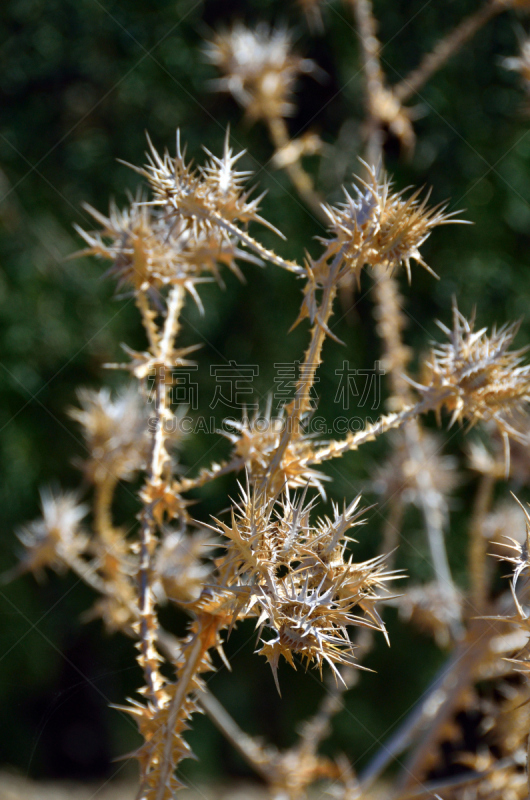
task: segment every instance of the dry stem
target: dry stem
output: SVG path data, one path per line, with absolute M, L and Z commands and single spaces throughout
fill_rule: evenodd
M 495 485 L 495 478 L 490 474 L 483 474 L 480 479 L 475 499 L 470 529 L 470 537 L 468 557 L 468 566 L 471 586 L 470 593 L 470 613 L 474 615 L 481 611 L 486 604 L 488 591 L 487 574 L 487 541 L 484 535 L 484 523 L 491 504 L 493 492 Z
M 172 288 L 168 300 L 167 315 L 165 319 L 162 338 L 156 345 L 155 355 L 158 362 L 155 378 L 156 402 L 155 407 L 156 425 L 153 433 L 150 463 L 144 491 L 148 497 L 151 489 L 159 484 L 167 458 L 165 451 L 167 408 L 167 395 L 166 372 L 170 367 L 169 362 L 178 328 L 178 318 L 185 299 L 185 290 L 179 285 Z M 157 690 L 161 683 L 157 667 L 158 659 L 153 638 L 158 624 L 156 616 L 154 599 L 150 583 L 152 566 L 151 561 L 155 544 L 153 535 L 154 523 L 151 503 L 147 503 L 141 514 L 141 529 L 139 579 L 140 641 L 142 664 L 145 674 L 149 698 L 156 708 L 157 702 Z
M 432 52 L 424 56 L 419 66 L 405 78 L 396 85 L 393 90 L 396 97 L 403 103 L 410 99 L 448 60 L 460 50 L 462 46 L 478 32 L 489 21 L 507 8 L 507 4 L 496 0 L 488 0 L 484 5 L 471 15 L 465 18 L 446 36 L 441 39 L 435 46 Z
M 322 210 L 322 201 L 315 189 L 311 178 L 302 166 L 299 158 L 283 166 L 300 197 L 312 211 L 318 219 L 326 223 L 327 221 L 326 217 Z M 277 152 L 278 152 L 289 145 L 290 139 L 287 126 L 284 119 L 280 117 L 267 118 L 267 125 L 271 139 Z
M 380 44 L 377 37 L 376 24 L 373 12 L 371 0 L 350 0 L 356 20 L 361 47 L 362 65 L 365 77 L 366 105 L 368 130 L 367 155 L 367 160 L 370 165 L 379 165 L 382 149 L 382 134 L 379 117 L 377 110 L 377 99 L 384 91 L 385 81 L 380 61 Z

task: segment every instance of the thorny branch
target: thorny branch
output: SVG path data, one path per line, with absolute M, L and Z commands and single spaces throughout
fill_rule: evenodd
M 343 799 L 365 795 L 393 758 L 410 748 L 405 771 L 396 787 L 396 800 L 405 800 L 448 789 L 459 800 L 470 785 L 519 787 L 529 724 L 516 721 L 518 709 L 526 707 L 528 690 L 522 682 L 490 713 L 496 720 L 515 720 L 510 742 L 491 745 L 487 767 L 471 754 L 464 754 L 473 768 L 470 774 L 421 786 L 444 732 L 481 680 L 515 674 L 502 657 L 514 652 L 514 638 L 499 632 L 506 620 L 517 628 L 518 668 L 527 673 L 529 618 L 518 581 L 529 570 L 530 514 L 526 541 L 507 545 L 515 555 L 500 556 L 514 564 L 511 607 L 504 596 L 493 602 L 486 561 L 485 531 L 497 481 L 510 476 L 510 445 L 529 445 L 530 367 L 524 363 L 524 351 L 511 348 L 518 326 L 479 330 L 454 307 L 452 327 L 440 324 L 447 341 L 432 347 L 421 382 L 409 377 L 410 353 L 403 340 L 404 321 L 395 273 L 404 268 L 410 281 L 412 260 L 432 272 L 419 251 L 435 227 L 457 221 L 441 207 L 429 208 L 418 192 L 396 192 L 382 168 L 385 129 L 392 131 L 410 155 L 414 141 L 411 116 L 402 105 L 491 18 L 510 7 L 527 7 L 527 0 L 490 0 L 448 34 L 406 79 L 390 89 L 381 65 L 377 26 L 370 0 L 349 0 L 358 26 L 366 88 L 367 177 L 345 190 L 342 204 L 324 205 L 300 159 L 319 150 L 317 136 L 290 140 L 285 118 L 294 111 L 293 92 L 298 76 L 319 73 L 315 63 L 292 52 L 289 31 L 261 24 L 254 32 L 237 23 L 207 44 L 208 59 L 221 71 L 218 88 L 231 92 L 251 121 L 262 120 L 268 128 L 278 166 L 285 168 L 300 196 L 329 229 L 319 257 L 307 256 L 303 266 L 268 249 L 248 230 L 251 224 L 271 225 L 259 214 L 259 201 L 244 187 L 249 174 L 235 168 L 243 153 L 233 154 L 227 134 L 222 156 L 209 153 L 205 165 L 192 169 L 177 139 L 176 155 L 159 154 L 149 140 L 148 165 L 134 168 L 149 183 L 151 199 L 140 195 L 122 212 L 112 205 L 108 217 L 89 208 L 100 229 L 81 233 L 89 254 L 112 262 L 110 273 L 133 292 L 149 346 L 145 354 L 129 350 L 126 368 L 137 381 L 137 388 L 112 398 L 109 392 L 81 392 L 72 416 L 82 425 L 89 455 L 82 468 L 94 491 L 93 533 L 89 535 L 84 520 L 88 510 L 73 493 L 42 493 L 42 516 L 18 534 L 27 551 L 17 571 L 70 568 L 101 595 L 95 609 L 109 628 L 137 638 L 146 685 L 125 709 L 136 719 L 143 741 L 136 754 L 142 774 L 138 800 L 171 800 L 181 785 L 174 771 L 190 751 L 183 735 L 199 705 L 270 788 L 273 797 L 303 800 L 310 784 L 327 779 Z M 392 430 L 402 430 L 410 485 L 423 514 L 437 586 L 433 602 L 426 586 L 415 593 L 407 587 L 402 600 L 435 636 L 445 627 L 455 628 L 457 597 L 445 549 L 446 500 L 431 471 L 420 416 L 432 411 L 441 419 L 482 426 L 504 444 L 504 472 L 484 458 L 470 529 L 469 562 L 470 589 L 456 649 L 420 703 L 358 780 L 346 759 L 329 760 L 317 752 L 377 631 L 388 636 L 379 610 L 388 582 L 400 576 L 388 569 L 385 549 L 368 561 L 354 562 L 355 540 L 346 534 L 363 523 L 359 497 L 316 519 L 315 508 L 325 475 L 312 468 L 357 449 Z M 182 309 L 188 293 L 204 312 L 197 286 L 227 268 L 240 277 L 239 261 L 278 266 L 304 281 L 302 308 L 295 324 L 309 319 L 310 337 L 292 399 L 277 419 L 268 411 L 266 431 L 247 418 L 234 425 L 232 456 L 190 478 L 176 477 L 170 432 L 173 413 L 169 390 L 190 350 L 176 348 Z M 311 412 L 310 396 L 327 338 L 338 340 L 329 325 L 339 286 L 358 284 L 367 268 L 374 274 L 377 327 L 391 386 L 390 413 L 339 441 L 319 441 L 306 435 L 302 424 Z M 302 724 L 297 742 L 284 753 L 245 734 L 206 688 L 203 674 L 212 669 L 211 652 L 226 660 L 222 638 L 240 621 L 253 618 L 258 628 L 258 651 L 268 662 L 279 691 L 279 661 L 329 669 L 334 681 L 315 715 Z M 228 513 L 210 525 L 190 519 L 185 493 L 244 468 L 246 476 Z M 117 485 L 144 473 L 138 531 L 130 537 L 114 524 L 112 505 Z M 188 634 L 176 640 L 159 625 L 158 605 L 174 602 L 190 619 Z M 392 547 L 405 517 L 405 493 L 392 495 L 384 543 Z M 145 402 L 148 378 L 154 378 L 154 422 L 147 433 Z M 473 618 L 476 609 L 498 614 L 494 620 Z M 159 667 L 164 656 L 174 670 L 171 679 Z M 315 12 L 316 0 L 304 0 L 305 10 Z

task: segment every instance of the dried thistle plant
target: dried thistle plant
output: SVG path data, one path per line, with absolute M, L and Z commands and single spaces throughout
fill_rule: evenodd
M 404 323 L 397 278 L 402 271 L 411 284 L 413 261 L 434 275 L 420 251 L 435 228 L 460 221 L 443 205 L 428 206 L 429 193 L 396 189 L 382 166 L 382 138 L 390 128 L 410 152 L 414 140 L 407 82 L 389 88 L 381 65 L 377 28 L 369 0 L 350 0 L 359 29 L 366 90 L 367 159 L 341 203 L 322 203 L 300 161 L 306 154 L 319 152 L 319 140 L 290 140 L 284 119 L 295 111 L 295 86 L 300 74 L 319 74 L 314 62 L 293 53 L 288 29 L 261 24 L 252 31 L 240 23 L 215 35 L 205 48 L 208 59 L 222 72 L 216 86 L 231 93 L 251 121 L 263 120 L 270 133 L 276 166 L 285 169 L 305 203 L 327 223 L 328 235 L 317 239 L 321 252 L 299 264 L 262 245 L 253 227 L 263 226 L 282 236 L 259 211 L 262 198 L 247 187 L 250 173 L 237 167 L 244 154 L 233 152 L 228 131 L 221 156 L 206 150 L 206 163 L 193 167 L 177 135 L 176 153 L 159 153 L 149 139 L 146 165 L 133 168 L 148 184 L 121 211 L 112 203 L 108 216 L 86 207 L 100 229 L 79 232 L 87 247 L 79 253 L 108 262 L 107 274 L 134 296 L 145 334 L 145 351 L 125 347 L 125 369 L 132 382 L 114 397 L 107 389 L 79 391 L 79 406 L 69 413 L 81 426 L 89 457 L 80 466 L 94 498 L 91 530 L 85 520 L 89 509 L 75 493 L 42 493 L 42 516 L 18 533 L 26 552 L 16 572 L 72 569 L 100 595 L 94 610 L 110 628 L 135 638 L 145 684 L 123 710 L 134 718 L 143 741 L 134 755 L 140 766 L 139 800 L 171 800 L 182 784 L 175 770 L 191 752 L 184 736 L 194 713 L 203 709 L 268 785 L 271 799 L 302 800 L 313 783 L 324 779 L 333 795 L 344 800 L 372 796 L 374 783 L 390 761 L 408 749 L 407 762 L 390 795 L 395 800 L 439 795 L 429 771 L 442 760 L 444 741 L 454 744 L 463 771 L 444 785 L 444 797 L 521 799 L 527 792 L 523 753 L 528 736 L 527 683 L 513 674 L 528 671 L 528 645 L 520 642 L 530 631 L 530 615 L 520 592 L 529 570 L 530 516 L 525 540 L 514 538 L 505 559 L 515 566 L 510 591 L 496 596 L 487 557 L 487 534 L 499 529 L 495 492 L 501 482 L 517 479 L 509 460 L 509 440 L 518 459 L 529 441 L 530 366 L 524 363 L 525 348 L 511 349 L 519 327 L 510 323 L 487 333 L 453 306 L 453 328 L 439 324 L 449 341 L 434 346 L 419 375 L 409 375 L 412 352 L 403 339 Z M 309 321 L 309 339 L 291 397 L 277 414 L 270 409 L 228 421 L 224 434 L 233 446 L 228 460 L 203 467 L 196 476 L 182 477 L 172 456 L 182 413 L 170 396 L 196 347 L 180 346 L 183 307 L 191 298 L 204 315 L 200 284 L 213 279 L 224 289 L 223 269 L 242 277 L 241 262 L 279 267 L 303 283 L 301 310 L 293 325 Z M 392 604 L 442 647 L 453 647 L 449 662 L 400 732 L 359 776 L 345 756 L 325 757 L 318 750 L 377 633 L 388 639 L 383 605 Z M 340 287 L 359 283 L 364 270 L 374 278 L 377 327 L 389 376 L 391 411 L 341 439 L 320 439 L 306 430 L 325 339 L 338 340 L 330 325 Z M 323 704 L 304 725 L 295 744 L 285 752 L 246 736 L 207 689 L 205 676 L 214 669 L 214 653 L 227 663 L 223 646 L 232 628 L 247 618 L 257 623 L 257 653 L 266 659 L 279 692 L 281 659 L 292 667 L 315 668 L 322 680 L 332 680 Z M 431 411 L 480 428 L 490 442 L 472 446 L 471 467 L 480 478 L 469 518 L 468 586 L 456 587 L 446 550 L 450 493 L 461 480 L 455 459 L 440 454 L 438 440 L 423 430 L 421 417 Z M 331 477 L 319 467 L 388 433 L 393 454 L 373 472 L 370 486 L 384 496 L 391 511 L 379 553 L 366 561 L 358 558 L 352 531 L 365 537 L 374 525 L 359 497 L 333 502 L 331 512 L 318 511 Z M 400 588 L 392 582 L 406 576 L 392 564 L 410 502 L 421 510 L 433 575 Z M 491 0 L 435 47 L 408 79 L 418 88 L 485 23 L 509 7 L 527 8 L 528 3 Z M 213 519 L 203 520 L 189 493 L 221 476 L 242 472 L 238 485 Z M 114 523 L 113 503 L 118 485 L 140 477 L 139 513 L 129 532 Z M 460 748 L 457 716 L 479 707 L 490 739 L 481 753 Z M 171 602 L 189 615 L 188 631 L 178 639 L 163 628 L 158 609 Z M 317 2 L 298 3 L 315 25 L 322 22 Z M 488 702 L 481 699 L 479 683 L 489 681 L 495 696 Z M 514 624 L 517 642 L 500 630 L 506 621 Z M 523 71 L 523 56 L 507 66 Z M 519 649 L 515 665 L 506 659 Z
M 291 98 L 295 83 L 300 74 L 314 72 L 316 66 L 313 61 L 295 55 L 292 51 L 291 35 L 286 28 L 270 27 L 264 22 L 252 30 L 237 22 L 231 29 L 217 33 L 212 41 L 206 45 L 206 57 L 224 74 L 217 84 L 218 88 L 230 92 L 241 106 L 245 108 L 248 116 L 252 121 L 261 118 L 281 118 L 293 114 L 294 108 Z

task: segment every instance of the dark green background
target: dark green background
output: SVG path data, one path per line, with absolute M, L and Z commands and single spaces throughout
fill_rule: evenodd
M 103 371 L 102 364 L 121 358 L 120 342 L 143 348 L 143 337 L 132 300 L 113 298 L 114 286 L 102 277 L 104 266 L 95 260 L 64 261 L 80 244 L 71 224 L 92 225 L 80 206 L 84 200 L 105 212 L 111 195 L 121 203 L 138 178 L 115 159 L 142 163 L 147 129 L 157 147 L 174 147 L 175 128 L 180 127 L 190 156 L 202 160 L 201 144 L 219 154 L 228 123 L 235 147 L 249 150 L 241 162 L 267 191 L 262 213 L 288 236 L 282 244 L 269 233 L 253 233 L 285 256 L 302 260 L 305 248 L 316 255 L 322 227 L 300 203 L 285 176 L 271 169 L 271 146 L 263 127 L 246 125 L 233 99 L 209 91 L 215 72 L 201 56 L 202 41 L 213 29 L 234 19 L 284 21 L 294 26 L 297 51 L 316 60 L 328 75 L 320 84 L 308 76 L 299 81 L 298 114 L 288 122 L 293 137 L 312 127 L 327 145 L 324 159 L 306 162 L 327 199 L 340 199 L 340 181 L 348 180 L 362 146 L 362 86 L 355 29 L 346 3 L 323 3 L 326 35 L 311 37 L 294 2 L 179 1 L 11 0 L 0 8 L 0 382 L 2 569 L 14 565 L 20 546 L 13 530 L 38 514 L 38 488 L 54 481 L 71 488 L 79 479 L 71 460 L 84 454 L 78 430 L 66 414 L 79 385 L 119 384 L 121 376 Z M 478 305 L 480 324 L 524 318 L 518 344 L 529 340 L 530 118 L 519 76 L 502 68 L 501 58 L 515 54 L 526 20 L 506 13 L 488 26 L 414 100 L 422 117 L 415 123 L 418 145 L 411 161 L 399 160 L 397 142 L 387 141 L 387 165 L 400 189 L 410 184 L 433 186 L 432 202 L 447 200 L 475 225 L 437 229 L 421 252 L 442 278 L 439 282 L 415 267 L 412 287 L 402 284 L 410 318 L 407 339 L 421 353 L 436 333 L 435 318 L 449 321 L 451 298 L 455 294 L 464 313 Z M 0 761 L 32 775 L 101 778 L 121 769 L 110 761 L 138 743 L 133 724 L 106 704 L 119 703 L 140 684 L 132 644 L 120 636 L 109 638 L 96 620 L 82 626 L 80 618 L 94 598 L 73 576 L 50 576 L 44 585 L 27 576 L 0 590 Z M 183 343 L 203 342 L 201 402 L 206 409 L 214 390 L 208 367 L 229 360 L 261 366 L 256 388 L 262 397 L 273 387 L 274 363 L 299 359 L 308 336 L 305 324 L 286 335 L 298 309 L 300 285 L 293 276 L 269 267 L 244 266 L 247 286 L 227 275 L 225 292 L 210 284 L 201 290 L 207 313 L 203 319 L 188 301 Z M 446 655 L 388 612 L 392 649 L 380 642 L 368 662 L 378 673 L 364 675 L 335 724 L 330 750 L 343 749 L 358 764 L 364 763 L 433 676 Z M 314 675 L 281 670 L 283 700 L 278 699 L 267 664 L 253 655 L 252 627 L 243 626 L 229 642 L 234 674 L 222 669 L 211 678 L 211 687 L 248 731 L 266 735 L 280 745 L 292 741 L 294 726 L 322 696 Z M 417 64 L 419 56 L 478 2 L 375 0 L 389 82 L 395 82 Z M 333 328 L 347 348 L 328 342 L 319 387 L 323 414 L 334 415 L 335 372 L 345 358 L 358 367 L 371 367 L 379 352 L 372 319 L 371 278 L 365 277 L 352 307 L 338 305 Z M 186 765 L 186 772 L 245 774 L 246 769 L 205 718 L 198 718 L 191 738 L 201 766 Z M 352 498 L 367 482 L 386 446 L 377 444 L 330 467 L 332 496 Z M 474 481 L 467 480 L 454 499 L 449 544 L 457 580 L 465 581 L 465 520 Z M 418 580 L 431 576 L 419 515 L 409 512 L 400 562 Z M 227 452 L 226 442 L 204 434 L 186 441 L 181 462 L 192 471 Z M 197 515 L 204 519 L 225 506 L 236 485 L 229 479 L 208 489 Z M 357 550 L 360 559 L 374 555 L 385 509 L 372 512 Z M 137 509 L 129 491 L 121 490 L 115 508 L 120 519 L 132 520 Z M 462 437 L 457 432 L 447 446 L 448 452 L 461 453 Z

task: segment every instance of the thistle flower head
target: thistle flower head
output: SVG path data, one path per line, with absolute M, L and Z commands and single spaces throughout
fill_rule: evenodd
M 291 115 L 294 110 L 291 97 L 296 80 L 300 74 L 315 71 L 314 62 L 291 53 L 291 36 L 285 27 L 272 27 L 262 22 L 253 31 L 240 23 L 236 23 L 231 29 L 218 32 L 206 47 L 206 56 L 224 76 L 216 82 L 218 88 L 230 92 L 239 104 L 247 110 L 250 119 L 272 119 Z
M 453 312 L 453 330 L 438 322 L 450 341 L 434 347 L 427 365 L 427 385 L 419 387 L 422 392 L 440 392 L 439 409 L 443 408 L 452 414 L 452 421 L 467 420 L 471 425 L 479 421 L 493 421 L 502 435 L 524 442 L 528 441 L 528 424 L 527 407 L 530 400 L 530 366 L 522 366 L 523 355 L 527 349 L 509 350 L 518 330 L 519 324 L 506 325 L 488 334 L 486 328 L 474 331 L 474 319 L 466 320 L 455 305 Z
M 101 230 L 94 232 L 88 232 L 76 225 L 76 229 L 87 244 L 87 248 L 75 255 L 93 255 L 110 260 L 114 263 L 108 272 L 117 279 L 119 289 L 124 285 L 130 285 L 136 290 L 146 291 L 153 286 L 159 286 L 169 281 L 174 271 L 175 253 L 161 220 L 156 218 L 151 209 L 141 203 L 142 197 L 138 196 L 137 201 L 122 210 L 111 202 L 108 218 L 87 204 L 85 208 L 101 226 Z
M 344 188 L 345 200 L 336 206 L 324 205 L 332 237 L 323 241 L 327 248 L 325 260 L 342 250 L 344 262 L 343 275 L 354 273 L 358 276 L 363 265 L 380 266 L 392 271 L 404 264 L 410 281 L 411 260 L 415 261 L 434 274 L 423 259 L 419 250 L 436 226 L 457 221 L 450 218 L 457 212 L 445 213 L 445 207 L 439 205 L 431 208 L 427 207 L 428 197 L 420 198 L 420 190 L 416 190 L 408 197 L 404 197 L 404 192 L 392 192 L 392 182 L 383 174 L 380 178 L 375 169 L 366 165 L 370 177 L 366 182 L 357 177 L 353 187 L 355 195 L 351 195 Z
M 277 493 L 285 487 L 293 489 L 302 488 L 308 485 L 316 488 L 325 499 L 324 481 L 330 480 L 326 475 L 308 466 L 307 462 L 315 447 L 315 441 L 308 436 L 301 435 L 291 438 L 278 468 L 274 476 L 270 476 L 270 466 L 273 455 L 280 443 L 288 418 L 282 415 L 273 418 L 270 407 L 263 413 L 258 413 L 253 417 L 244 416 L 241 421 L 230 420 L 229 424 L 236 432 L 223 434 L 233 443 L 233 457 L 243 460 L 251 482 L 256 483 L 272 477 L 271 491 Z
M 228 131 L 222 156 L 218 157 L 206 150 L 209 157 L 205 165 L 195 169 L 186 161 L 177 132 L 177 151 L 174 159 L 167 150 L 159 155 L 149 138 L 148 164 L 143 168 L 127 165 L 148 180 L 153 196 L 149 202 L 138 196 L 129 209 L 120 211 L 112 204 L 108 218 L 86 205 L 87 209 L 101 225 L 101 231 L 89 232 L 76 228 L 89 247 L 74 255 L 94 255 L 114 262 L 109 272 L 117 277 L 119 286 L 129 285 L 145 304 L 146 296 L 151 305 L 160 306 L 158 291 L 169 286 L 181 286 L 191 294 L 202 311 L 202 307 L 195 285 L 213 276 L 222 286 L 220 267 L 224 265 L 242 279 L 237 261 L 242 260 L 261 265 L 264 259 L 301 275 L 303 269 L 296 264 L 286 261 L 256 242 L 245 230 L 250 222 L 257 222 L 282 235 L 258 213 L 261 196 L 251 199 L 252 189 L 246 191 L 244 184 L 249 174 L 234 167 L 245 151 L 234 154 L 229 145 Z M 148 315 L 152 316 L 157 314 L 150 308 Z M 240 249 L 242 243 L 248 250 Z
M 184 220 L 168 222 L 164 214 L 156 211 L 139 198 L 128 207 L 120 210 L 112 203 L 108 218 L 89 206 L 84 206 L 101 226 L 101 231 L 89 232 L 76 228 L 89 247 L 75 255 L 93 255 L 113 262 L 108 274 L 116 278 L 118 287 L 129 286 L 136 292 L 148 292 L 172 285 L 182 285 L 196 298 L 195 284 L 205 280 L 203 276 L 212 275 L 221 284 L 220 266 L 225 265 L 241 278 L 236 259 L 259 262 L 259 260 L 242 251 L 230 237 L 209 226 L 192 227 Z M 225 205 L 231 201 L 225 197 Z
M 332 518 L 323 517 L 311 525 L 310 516 L 315 500 L 306 502 L 307 489 L 299 499 L 292 499 L 288 492 L 277 498 L 268 499 L 249 487 L 242 494 L 240 503 L 234 507 L 230 525 L 218 521 L 218 531 L 228 539 L 226 554 L 218 563 L 219 583 L 239 592 L 245 615 L 257 616 L 260 633 L 266 634 L 259 651 L 270 663 L 276 680 L 279 659 L 282 655 L 294 666 L 294 655 L 299 656 L 308 664 L 313 661 L 320 669 L 325 661 L 335 670 L 335 663 L 355 664 L 353 646 L 346 629 L 350 625 L 373 627 L 384 631 L 383 623 L 375 610 L 376 592 L 392 576 L 383 572 L 383 557 L 357 564 L 345 553 L 350 540 L 345 533 L 362 523 L 359 497 L 341 512 L 335 506 Z M 352 613 L 355 606 L 361 611 L 361 615 Z
M 147 434 L 147 415 L 145 405 L 141 403 L 138 393 L 133 387 L 129 387 L 112 398 L 109 390 L 105 388 L 96 391 L 88 389 L 79 389 L 78 396 L 81 407 L 70 409 L 70 416 L 82 425 L 84 437 L 90 454 L 84 466 L 87 477 L 95 483 L 103 483 L 107 480 L 132 479 L 137 471 L 143 468 L 149 450 L 149 438 Z
M 88 509 L 85 505 L 79 503 L 79 498 L 75 492 L 52 491 L 44 488 L 41 492 L 41 503 L 42 517 L 28 524 L 19 530 L 17 534 L 26 550 L 21 566 L 24 570 L 40 574 L 45 566 L 59 571 L 69 559 L 79 557 L 87 548 L 88 538 L 81 530 L 80 522 L 87 513 Z
M 218 228 L 212 222 L 212 215 L 230 223 L 240 222 L 246 225 L 252 221 L 265 222 L 257 213 L 261 197 L 249 200 L 251 192 L 244 189 L 244 183 L 251 173 L 247 171 L 236 170 L 235 165 L 246 151 L 234 154 L 229 144 L 229 132 L 227 131 L 222 157 L 217 157 L 206 150 L 209 159 L 203 167 L 195 168 L 185 160 L 185 154 L 180 147 L 180 138 L 177 132 L 177 149 L 175 158 L 171 157 L 167 150 L 160 156 L 149 139 L 148 163 L 145 168 L 136 170 L 148 180 L 154 195 L 153 204 L 166 207 L 165 212 L 181 220 L 195 232 L 210 233 Z

